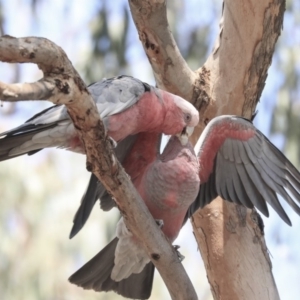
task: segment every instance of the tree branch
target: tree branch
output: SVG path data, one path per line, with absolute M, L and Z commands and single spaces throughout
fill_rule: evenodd
M 153 0 L 147 1 L 129 0 L 132 16 L 136 25 L 140 39 L 153 69 L 156 81 L 159 87 L 163 89 L 178 95 L 186 99 L 191 99 L 193 92 L 193 85 L 196 79 L 196 74 L 191 70 L 182 56 L 179 50 L 172 34 L 170 30 L 167 18 L 166 1 L 162 0 Z
M 216 42 L 215 48 L 203 66 L 193 74 L 182 60 L 168 26 L 166 18 L 166 1 L 162 0 L 135 1 L 129 0 L 132 12 L 140 38 L 153 69 L 159 87 L 180 95 L 192 102 L 199 110 L 201 118 L 192 138 L 194 145 L 207 123 L 217 115 L 228 114 L 240 115 L 251 118 L 264 86 L 276 42 L 281 30 L 285 5 L 285 0 L 244 0 L 238 1 L 230 0 L 224 1 L 224 8 L 219 37 Z M 219 199 L 201 210 L 195 213 L 192 220 L 196 237 L 205 265 L 212 292 L 215 299 L 279 299 L 277 289 L 271 271 L 271 266 L 259 220 L 257 214 Z
M 0 99 L 6 101 L 14 101 L 23 97 L 33 96 L 33 99 L 43 99 L 48 95 L 50 101 L 56 104 L 65 104 L 77 130 L 85 148 L 87 157 L 87 169 L 94 173 L 116 200 L 119 207 L 130 230 L 141 239 L 149 256 L 163 278 L 173 299 L 197 299 L 195 291 L 175 251 L 157 226 L 147 208 L 120 164 L 115 158 L 109 141 L 105 134 L 104 126 L 99 118 L 97 108 L 83 82 L 62 49 L 47 39 L 33 37 L 16 39 L 8 36 L 0 37 L 0 61 L 15 63 L 30 62 L 37 64 L 44 74 L 44 78 L 36 83 L 19 85 L 0 85 Z
M 40 82 L 31 83 L 15 84 L 7 84 L 0 82 L 0 89 L 1 99 L 6 100 L 10 100 L 10 102 L 18 101 L 39 100 L 45 100 L 49 99 L 52 95 L 52 93 L 55 88 L 55 86 L 49 82 L 42 81 Z
M 205 112 L 205 119 L 210 120 L 216 115 L 227 114 L 233 114 L 251 118 L 264 87 L 268 68 L 271 62 L 276 42 L 281 31 L 285 6 L 285 1 L 270 0 L 242 1 L 227 0 L 224 5 L 222 26 L 214 52 L 210 55 L 203 67 L 197 71 L 201 75 L 209 74 L 206 88 L 210 99 L 210 103 Z M 235 299 L 239 298 L 250 299 L 279 299 L 278 293 L 272 273 L 272 267 L 267 249 L 257 213 L 248 210 L 247 214 L 238 214 L 238 206 L 219 200 L 214 202 L 195 214 L 192 221 L 194 229 L 206 267 L 209 282 L 215 299 Z M 225 279 L 222 275 L 223 269 L 227 270 Z M 215 243 L 216 237 L 221 243 Z M 203 233 L 207 236 L 204 242 Z M 198 128 L 198 135 L 202 128 Z M 208 246 L 209 253 L 205 252 Z

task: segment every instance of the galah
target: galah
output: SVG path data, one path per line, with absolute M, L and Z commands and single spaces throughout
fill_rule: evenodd
M 199 168 L 198 161 L 191 144 L 176 136 L 171 137 L 162 154 L 159 154 L 160 134 L 154 133 L 139 133 L 133 147 L 124 160 L 123 165 L 155 220 L 162 221 L 162 231 L 171 243 L 175 240 L 183 224 L 188 209 L 197 196 L 199 187 Z M 85 288 L 100 291 L 108 291 L 112 290 L 125 297 L 137 299 L 148 299 L 151 295 L 154 267 L 142 245 L 139 239 L 129 231 L 121 218 L 117 226 L 115 238 L 90 261 L 69 278 L 70 282 Z
M 291 221 L 282 207 L 278 199 L 277 194 L 281 196 L 294 210 L 300 216 L 300 207 L 294 202 L 294 198 L 300 204 L 300 174 L 290 161 L 257 129 L 253 125 L 249 120 L 235 116 L 220 116 L 211 120 L 203 132 L 196 146 L 199 150 L 198 156 L 200 167 L 200 171 L 199 175 L 201 183 L 199 193 L 195 201 L 189 209 L 186 219 L 192 215 L 198 208 L 202 208 L 218 196 L 220 196 L 225 200 L 239 204 L 251 209 L 255 207 L 268 218 L 269 212 L 266 203 L 268 203 L 287 224 L 291 226 Z
M 120 76 L 91 84 L 88 88 L 96 104 L 108 135 L 118 143 L 115 152 L 117 157 L 121 162 L 131 148 L 136 138 L 136 134 L 140 132 L 152 132 L 170 134 L 178 134 L 185 130 L 188 135 L 199 122 L 199 114 L 193 105 L 180 97 L 154 87 L 132 77 L 126 76 Z M 0 161 L 10 159 L 26 153 L 30 155 L 48 147 L 56 147 L 65 149 L 75 152 L 84 153 L 85 151 L 66 109 L 64 105 L 55 105 L 35 115 L 22 125 L 12 130 L 0 134 Z M 82 227 L 87 219 L 94 204 L 98 197 L 110 197 L 96 177 L 92 175 L 89 184 L 89 188 L 82 200 L 82 204 L 75 217 L 71 237 L 75 235 Z
M 126 155 L 123 164 L 154 218 L 163 221 L 162 231 L 172 243 L 187 220 L 198 208 L 202 208 L 218 196 L 235 203 L 251 208 L 256 207 L 265 215 L 269 215 L 266 203 L 270 204 L 279 215 L 287 224 L 291 225 L 290 220 L 281 206 L 276 194 L 281 195 L 300 216 L 300 210 L 294 201 L 300 202 L 300 174 L 287 158 L 249 121 L 243 118 L 235 116 L 221 116 L 213 119 L 204 130 L 198 142 L 199 153 L 196 157 L 189 143 L 185 146 L 181 145 L 177 137 L 172 137 L 162 155 L 156 154 L 157 159 L 153 160 L 153 152 L 147 150 L 150 144 L 158 144 L 158 138 L 150 134 L 142 134 L 137 139 L 132 149 Z M 93 289 L 97 291 L 108 291 L 112 290 L 128 298 L 141 299 L 149 299 L 151 292 L 154 268 L 138 239 L 129 232 L 121 219 L 117 226 L 116 235 L 118 236 L 85 265 L 70 277 L 71 282 L 86 289 Z M 109 209 L 114 205 L 113 199 L 106 197 L 102 206 Z
M 198 111 L 191 104 L 180 97 L 158 89 L 129 76 L 121 76 L 95 83 L 88 87 L 89 91 L 94 99 L 108 135 L 118 143 L 115 150 L 118 158 L 122 161 L 130 156 L 129 152 L 133 146 L 137 147 L 140 140 L 146 137 L 141 133 L 148 133 L 156 137 L 157 143 L 148 143 L 147 153 L 151 152 L 154 158 L 160 139 L 161 133 L 173 135 L 178 134 L 183 142 L 187 143 L 187 138 L 198 123 L 199 119 Z M 12 130 L 0 134 L 0 161 L 16 157 L 25 154 L 31 155 L 47 147 L 57 147 L 80 153 L 85 152 L 82 144 L 65 107 L 57 105 L 45 110 L 34 116 L 22 125 Z M 190 172 L 196 177 L 194 172 Z M 92 180 L 96 179 L 92 175 Z
M 88 89 L 97 105 L 98 110 L 108 134 L 112 139 L 118 142 L 131 135 L 134 135 L 140 132 L 156 132 L 168 134 L 178 134 L 187 127 L 192 127 L 196 126 L 199 120 L 198 112 L 191 104 L 180 97 L 158 89 L 147 84 L 137 79 L 127 76 L 117 77 L 97 82 L 89 86 Z M 35 115 L 22 125 L 12 130 L 0 134 L 0 161 L 9 159 L 20 155 L 27 154 L 31 155 L 44 148 L 53 147 L 63 148 L 72 151 L 81 153 L 85 152 L 84 148 L 69 116 L 66 107 L 62 105 L 55 105 Z

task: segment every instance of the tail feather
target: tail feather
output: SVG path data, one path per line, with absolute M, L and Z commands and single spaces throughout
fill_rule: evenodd
M 82 229 L 89 217 L 94 206 L 98 199 L 100 199 L 100 206 L 103 211 L 108 211 L 112 209 L 112 208 L 116 206 L 115 202 L 112 198 L 108 193 L 105 188 L 102 184 L 97 178 L 94 174 L 92 174 L 85 193 L 82 197 L 80 205 L 74 217 L 73 222 L 73 226 L 70 233 L 69 238 L 71 239 Z
M 118 238 L 115 238 L 103 249 L 99 253 L 80 269 L 72 275 L 69 279 L 70 282 L 86 289 L 92 289 L 96 291 L 113 291 L 125 297 L 135 299 L 147 299 L 151 296 L 154 272 L 154 266 L 151 262 L 147 264 L 141 273 L 133 274 L 127 278 L 118 282 L 111 280 L 111 273 L 114 266 L 114 254 L 118 242 Z
M 73 222 L 73 226 L 70 233 L 69 238 L 71 239 L 79 232 L 86 222 L 91 212 L 94 205 L 101 195 L 102 190 L 106 191 L 103 189 L 105 188 L 100 189 L 99 190 L 98 185 L 102 184 L 98 181 L 97 177 L 93 174 L 92 174 L 86 191 L 82 198 L 80 206 L 77 211 L 74 217 Z
M 73 222 L 73 226 L 70 233 L 69 238 L 73 238 L 82 228 L 86 222 L 94 206 L 98 199 L 100 199 L 100 206 L 102 210 L 107 211 L 111 210 L 112 208 L 116 206 L 116 203 L 108 193 L 103 185 L 98 180 L 94 174 L 92 174 L 87 188 L 85 193 L 82 198 L 80 205 L 74 217 Z M 115 149 L 115 153 L 119 161 L 122 163 L 126 156 L 132 148 L 137 138 L 137 135 L 131 135 L 120 141 Z
M 14 129 L 10 131 L 4 132 L 0 134 L 0 161 L 4 161 L 24 154 L 28 154 L 30 155 L 42 149 L 37 145 L 37 148 L 23 153 L 11 153 L 13 149 L 32 139 L 34 135 L 46 129 L 52 128 L 57 124 L 36 125 L 30 124 L 25 124 Z

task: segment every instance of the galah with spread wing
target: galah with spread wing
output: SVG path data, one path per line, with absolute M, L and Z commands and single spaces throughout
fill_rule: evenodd
M 290 161 L 258 130 L 257 130 L 249 120 L 235 116 L 220 116 L 212 119 L 203 132 L 196 146 L 199 150 L 198 156 L 199 160 L 200 170 L 199 174 L 201 183 L 199 193 L 195 201 L 189 209 L 186 219 L 192 215 L 198 208 L 202 208 L 218 196 L 220 196 L 224 199 L 244 206 L 251 209 L 255 207 L 268 218 L 269 212 L 266 203 L 268 203 L 287 224 L 291 226 L 291 221 L 282 207 L 278 199 L 277 194 L 281 196 L 294 210 L 300 216 L 300 207 L 294 202 L 294 198 L 300 204 L 300 174 Z
M 281 195 L 300 216 L 300 210 L 294 201 L 300 202 L 300 174 L 285 156 L 249 121 L 243 118 L 234 116 L 221 116 L 213 119 L 207 126 L 201 136 L 198 143 L 199 152 L 197 159 L 190 145 L 182 146 L 176 137 L 172 137 L 162 155 L 156 154 L 157 159 L 153 160 L 153 152 L 147 153 L 147 145 L 158 144 L 158 137 L 142 134 L 124 160 L 124 167 L 131 176 L 134 184 L 155 219 L 163 220 L 164 225 L 162 230 L 171 242 L 176 238 L 181 228 L 189 217 L 199 208 L 203 207 L 218 196 L 249 208 L 257 207 L 264 215 L 268 216 L 268 211 L 266 203 L 269 203 L 286 223 L 291 225 L 290 221 L 280 204 L 276 194 Z M 154 268 L 138 240 L 129 232 L 121 219 L 117 227 L 117 237 L 85 265 L 70 277 L 70 281 L 86 289 L 93 289 L 97 291 L 108 291 L 112 290 L 126 297 L 137 299 L 149 299 L 151 292 Z M 112 199 L 105 197 L 103 206 L 108 209 L 113 207 L 114 203 Z
M 132 77 L 126 76 L 117 77 L 97 82 L 89 86 L 88 89 L 97 105 L 98 110 L 108 134 L 112 139 L 118 142 L 129 136 L 142 132 L 156 132 L 168 134 L 179 134 L 185 127 L 193 127 L 197 125 L 199 120 L 198 112 L 191 104 L 180 97 L 158 89 Z M 66 149 L 75 152 L 84 153 L 85 151 L 77 133 L 69 116 L 66 107 L 62 105 L 55 105 L 41 112 L 34 116 L 22 125 L 12 130 L 0 134 L 0 161 L 9 159 L 20 155 L 27 154 L 31 155 L 44 148 L 55 147 Z
M 198 161 L 191 144 L 176 136 L 171 137 L 162 154 L 159 154 L 160 134 L 154 133 L 140 133 L 137 138 L 130 152 L 124 160 L 123 165 L 126 171 L 130 176 L 134 185 L 144 201 L 155 220 L 162 220 L 162 231 L 171 243 L 175 240 L 183 224 L 188 209 L 197 196 L 199 187 L 199 172 Z M 112 241 L 83 267 L 70 277 L 69 281 L 86 289 L 93 289 L 97 291 L 108 291 L 112 290 L 125 297 L 137 299 L 148 299 L 151 295 L 154 267 L 140 241 L 128 231 L 122 217 L 117 225 L 116 238 Z M 105 202 L 113 200 L 106 198 Z M 114 206 L 111 202 L 110 207 Z

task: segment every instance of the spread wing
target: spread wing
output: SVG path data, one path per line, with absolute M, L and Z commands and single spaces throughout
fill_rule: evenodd
M 290 220 L 280 204 L 277 195 L 280 195 L 300 216 L 300 208 L 295 202 L 300 202 L 300 173 L 284 155 L 259 131 L 248 121 L 242 118 L 227 116 L 222 116 L 205 132 L 206 136 L 202 139 L 203 144 L 200 150 L 199 157 L 200 164 L 208 155 L 207 150 L 216 154 L 212 156 L 213 163 L 210 171 L 204 175 L 205 180 L 201 183 L 199 193 L 195 201 L 190 208 L 187 217 L 191 216 L 198 208 L 201 208 L 212 201 L 218 195 L 224 199 L 251 208 L 254 206 L 266 216 L 270 215 L 266 203 L 270 205 L 287 224 L 291 225 Z M 216 150 L 205 146 L 207 142 L 218 146 Z M 222 132 L 223 138 L 218 137 L 217 132 Z M 203 168 L 200 172 L 200 180 L 202 176 Z M 220 138 L 218 142 L 212 140 Z

